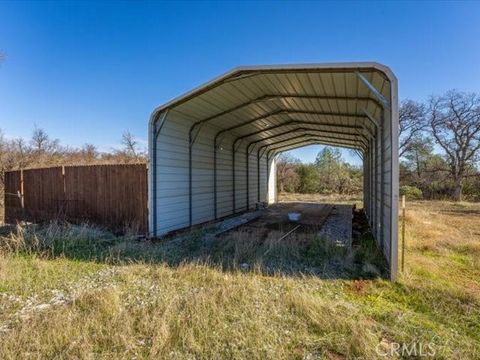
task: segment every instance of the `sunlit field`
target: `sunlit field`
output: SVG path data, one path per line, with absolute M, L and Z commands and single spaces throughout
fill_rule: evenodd
M 145 358 L 208 359 L 232 358 L 251 359 L 308 359 L 399 358 L 394 349 L 403 344 L 419 351 L 419 345 L 430 346 L 424 351 L 439 359 L 480 359 L 480 203 L 422 202 L 407 203 L 407 247 L 405 269 L 395 284 L 382 278 L 328 279 L 299 272 L 294 275 L 282 272 L 265 273 L 260 267 L 241 268 L 241 259 L 227 265 L 213 260 L 220 253 L 212 253 L 210 257 L 188 256 L 199 252 L 202 229 L 176 242 L 140 242 L 129 237 L 118 237 L 90 227 L 53 224 L 49 227 L 2 229 L 0 260 L 0 353 L 2 359 L 33 358 L 82 358 L 141 359 Z M 309 200 L 308 196 L 287 195 L 280 200 Z M 243 248 L 240 244 L 229 253 L 239 255 Z M 229 254 L 223 246 L 223 258 Z M 309 198 L 315 201 L 324 201 L 318 197 Z

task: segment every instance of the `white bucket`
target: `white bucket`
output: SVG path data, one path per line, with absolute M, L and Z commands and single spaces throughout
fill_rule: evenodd
M 294 222 L 298 222 L 300 218 L 301 214 L 296 212 L 289 212 L 288 215 L 289 220 Z

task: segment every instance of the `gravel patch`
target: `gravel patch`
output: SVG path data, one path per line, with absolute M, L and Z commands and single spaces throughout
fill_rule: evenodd
M 345 247 L 350 249 L 352 245 L 352 205 L 343 205 L 335 204 L 329 216 L 328 216 L 318 234 L 322 237 L 330 240 L 339 246 Z
M 77 299 L 80 294 L 87 290 L 106 288 L 111 286 L 112 279 L 119 271 L 117 268 L 111 267 L 86 276 L 75 282 L 70 285 L 67 292 L 56 289 L 51 290 L 52 296 L 48 301 L 44 302 L 40 301 L 38 296 L 34 295 L 24 299 L 13 294 L 4 293 L 0 294 L 0 299 L 8 302 L 20 304 L 20 309 L 11 315 L 7 320 L 0 324 L 0 338 L 3 333 L 11 331 L 14 327 L 16 322 L 25 320 L 36 313 L 43 312 L 53 308 L 70 304 Z

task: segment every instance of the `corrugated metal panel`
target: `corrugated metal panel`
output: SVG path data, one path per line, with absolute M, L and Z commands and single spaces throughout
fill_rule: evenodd
M 172 112 L 169 118 L 165 123 L 157 139 L 156 164 L 156 168 L 151 170 L 156 172 L 157 180 L 155 185 L 156 191 L 156 223 L 150 224 L 151 232 L 153 227 L 156 233 L 161 234 L 183 227 L 188 226 L 188 137 L 189 123 L 185 121 L 179 115 Z
M 257 191 L 258 187 L 257 180 L 257 158 L 255 150 L 249 157 L 249 161 L 248 172 L 246 178 L 246 182 L 247 180 L 249 185 L 248 188 L 248 208 L 250 209 L 254 208 L 257 201 L 257 196 L 258 192 Z
M 267 164 L 267 159 L 266 155 L 263 155 L 260 159 L 260 202 L 267 202 L 267 194 L 268 179 Z
M 242 143 L 235 154 L 235 212 L 239 212 L 247 210 L 246 193 L 247 184 L 246 183 L 246 159 L 245 155 L 246 151 L 246 144 Z

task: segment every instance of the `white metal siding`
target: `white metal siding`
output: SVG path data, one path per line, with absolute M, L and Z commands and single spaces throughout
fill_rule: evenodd
M 158 235 L 189 226 L 189 163 L 188 159 L 189 147 L 188 143 L 190 126 L 194 123 L 176 112 L 170 112 L 157 140 L 156 162 L 157 179 L 156 188 L 157 212 L 155 228 Z M 220 129 L 206 124 L 200 131 L 193 146 L 192 157 L 192 225 L 204 223 L 214 219 L 214 156 L 213 152 L 214 136 Z M 233 215 L 232 145 L 234 140 L 234 136 L 225 136 L 217 152 L 217 218 Z M 237 148 L 235 160 L 235 188 L 236 212 L 247 211 L 246 202 L 246 142 Z M 256 150 L 249 157 L 249 188 L 250 208 L 254 207 L 258 197 L 257 159 Z M 260 179 L 261 197 L 260 201 L 267 201 L 266 157 L 264 155 L 261 159 L 261 174 Z
M 233 200 L 232 189 L 233 185 L 232 176 L 232 157 L 231 146 L 233 139 L 230 137 L 223 141 L 220 145 L 217 152 L 217 216 L 221 218 L 231 214 L 232 212 Z
M 162 234 L 177 229 L 188 226 L 189 222 L 188 203 L 188 137 L 189 123 L 172 112 L 166 121 L 157 139 L 156 159 L 157 167 L 151 171 L 156 171 L 157 176 L 156 189 L 156 224 L 153 224 L 157 233 Z

